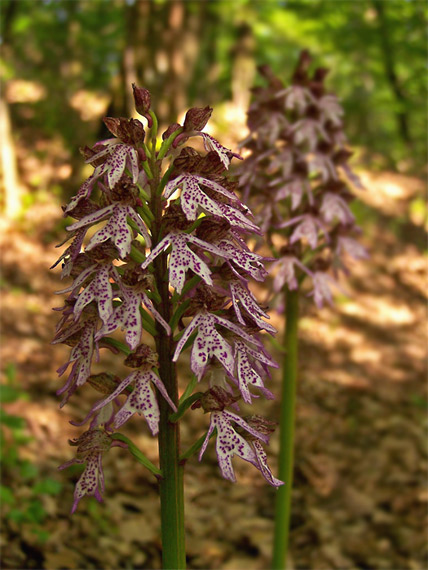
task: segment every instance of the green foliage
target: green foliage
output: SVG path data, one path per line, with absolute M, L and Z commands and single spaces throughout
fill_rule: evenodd
M 377 153 L 384 156 L 380 166 L 397 166 L 401 169 L 414 168 L 424 163 L 426 155 L 425 63 L 426 59 L 425 24 L 428 10 L 422 1 L 336 0 L 271 0 L 267 2 L 244 0 L 205 2 L 190 0 L 182 3 L 187 16 L 201 30 L 195 38 L 198 57 L 190 73 L 190 81 L 183 84 L 187 101 L 211 103 L 231 98 L 234 77 L 243 64 L 239 58 L 245 56 L 244 65 L 270 64 L 276 74 L 288 81 L 300 50 L 308 47 L 316 58 L 314 64 L 330 67 L 329 85 L 340 95 L 346 112 L 349 136 L 353 143 L 365 148 L 369 157 Z M 1 75 L 33 81 L 44 87 L 45 96 L 32 105 L 34 112 L 22 116 L 22 128 L 30 126 L 51 137 L 60 134 L 69 149 L 77 147 L 86 126 L 71 104 L 72 97 L 81 90 L 111 94 L 113 100 L 116 96 L 118 75 L 123 74 L 125 47 L 135 49 L 136 73 L 144 67 L 154 76 L 159 73 L 159 54 L 165 57 L 163 41 L 152 41 L 149 30 L 156 29 L 160 37 L 169 24 L 170 2 L 153 2 L 146 16 L 154 20 L 148 23 L 130 21 L 136 2 L 68 0 L 35 1 L 31 0 L 5 1 L 3 29 L 6 51 Z M 186 50 L 185 40 L 190 30 L 185 29 L 181 40 L 173 49 Z M 119 99 L 126 100 L 123 91 Z
M 44 543 L 49 537 L 49 533 L 42 528 L 47 516 L 43 501 L 43 496 L 50 495 L 57 495 L 61 489 L 61 483 L 49 477 L 42 478 L 36 465 L 27 459 L 23 459 L 20 453 L 21 447 L 31 441 L 26 431 L 27 424 L 24 418 L 9 413 L 3 409 L 2 405 L 28 399 L 27 394 L 16 384 L 16 366 L 12 363 L 8 363 L 5 367 L 6 384 L 0 386 L 0 392 L 2 407 L 0 411 L 0 457 L 3 468 L 0 489 L 0 502 L 2 509 L 2 515 L 8 520 L 19 525 L 28 523 L 36 541 Z

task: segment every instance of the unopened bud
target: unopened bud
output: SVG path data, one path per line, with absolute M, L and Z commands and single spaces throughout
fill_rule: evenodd
M 240 396 L 235 396 L 223 388 L 219 386 L 213 386 L 201 397 L 199 401 L 201 406 L 205 412 L 210 412 L 223 411 L 227 407 L 234 403 L 238 400 Z
M 184 147 L 181 151 L 177 158 L 174 161 L 174 167 L 179 171 L 183 172 L 192 173 L 198 171 L 202 158 L 200 154 L 196 150 L 191 147 Z
M 105 432 L 98 429 L 93 430 L 89 430 L 83 433 L 79 438 L 68 441 L 70 446 L 77 446 L 77 451 L 76 456 L 81 459 L 82 459 L 93 453 L 101 453 L 106 451 L 111 447 L 112 441 L 110 437 Z
M 85 252 L 85 254 L 91 261 L 99 263 L 110 263 L 113 259 L 117 259 L 119 257 L 119 253 L 115 245 L 110 240 L 108 240 L 97 245 L 90 250 Z
M 132 84 L 135 107 L 138 113 L 143 116 L 147 116 L 149 109 L 150 111 L 151 99 L 150 93 L 146 88 L 136 86 L 136 84 Z
M 173 123 L 166 129 L 162 135 L 162 140 L 166 140 L 167 139 L 175 132 L 179 129 L 183 128 L 182 127 L 179 123 Z
M 158 354 L 154 351 L 146 344 L 141 344 L 136 348 L 135 352 L 128 355 L 124 362 L 125 365 L 132 368 L 141 368 L 144 370 L 150 370 L 153 366 L 159 367 L 158 358 Z
M 213 216 L 208 218 L 204 218 L 198 227 L 196 231 L 196 236 L 200 239 L 209 243 L 212 243 L 216 240 L 217 241 L 224 239 L 228 236 L 231 225 L 228 220 L 218 217 Z
M 187 111 L 184 122 L 184 131 L 200 131 L 204 128 L 208 121 L 211 116 L 213 109 L 208 106 L 202 108 L 192 108 Z
M 87 381 L 94 389 L 103 394 L 109 395 L 114 392 L 120 382 L 120 378 L 110 373 L 103 372 L 98 374 L 92 375 L 89 377 Z
M 243 418 L 249 425 L 260 433 L 264 435 L 270 436 L 276 429 L 277 423 L 257 414 L 249 416 Z M 257 440 L 254 436 L 245 430 L 237 426 L 236 431 L 242 435 L 244 435 L 247 440 Z

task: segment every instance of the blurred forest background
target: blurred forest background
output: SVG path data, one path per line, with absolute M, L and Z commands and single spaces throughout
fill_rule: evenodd
M 355 266 L 349 286 L 350 298 L 340 297 L 336 307 L 315 311 L 310 302 L 304 303 L 301 325 L 301 360 L 291 546 L 295 569 L 374 568 L 419 570 L 427 567 L 425 522 L 428 496 L 426 485 L 426 241 L 426 38 L 427 6 L 423 0 L 199 0 L 1 0 L 1 96 L 0 100 L 2 297 L 2 430 L 1 539 L 3 568 L 158 568 L 161 560 L 157 490 L 154 479 L 121 450 L 109 454 L 106 463 L 106 503 L 84 500 L 74 518 L 69 518 L 73 487 L 81 469 L 57 473 L 56 466 L 73 456 L 66 439 L 78 436 L 67 420 L 80 419 L 97 396 L 87 388 L 63 412 L 58 410 L 56 369 L 64 362 L 68 349 L 50 346 L 56 319 L 50 308 L 62 304 L 53 292 L 62 287 L 57 273 L 47 270 L 61 253 L 53 247 L 66 235 L 60 207 L 90 173 L 77 150 L 107 136 L 101 117 L 134 115 L 131 82 L 150 88 L 154 108 L 164 125 L 181 119 L 189 106 L 214 106 L 212 133 L 233 150 L 246 133 L 245 122 L 251 87 L 260 82 L 256 66 L 268 63 L 287 85 L 301 49 L 310 49 L 316 66 L 329 67 L 328 85 L 345 107 L 346 130 L 354 152 L 353 164 L 367 188 L 352 206 L 372 259 Z M 269 567 L 274 492 L 244 465 L 237 465 L 239 483 L 234 486 L 220 478 L 213 449 L 201 463 L 189 461 L 186 497 L 189 568 L 259 569 Z M 192 413 L 183 429 L 183 441 L 191 443 L 206 427 L 206 417 Z M 156 444 L 138 421 L 132 439 L 156 462 Z M 278 402 L 269 402 L 260 412 L 277 419 Z M 273 466 L 278 446 L 274 435 L 270 450 Z M 282 315 L 272 314 L 272 323 L 282 330 Z M 279 377 L 274 376 L 270 388 L 278 394 Z M 119 375 L 123 368 L 111 359 L 110 365 Z

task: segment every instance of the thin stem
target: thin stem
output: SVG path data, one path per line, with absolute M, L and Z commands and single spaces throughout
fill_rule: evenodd
M 293 472 L 295 419 L 295 410 L 297 379 L 298 325 L 298 310 L 299 290 L 286 291 L 286 326 L 284 342 L 285 355 L 284 360 L 280 420 L 279 478 L 286 483 L 277 490 L 276 499 L 274 541 L 272 563 L 272 570 L 286 570 L 290 525 L 291 499 Z
M 171 413 L 170 406 L 164 398 L 160 397 L 159 402 L 160 412 L 159 435 L 158 442 L 159 446 L 160 468 L 162 472 L 160 483 L 162 552 L 163 569 L 183 570 L 186 566 L 184 524 L 184 506 L 183 467 L 179 462 L 180 443 L 179 422 L 173 424 L 168 420 Z M 159 358 L 159 375 L 171 399 L 178 407 L 178 388 L 175 364 L 172 360 L 173 352 L 173 340 L 157 322 L 156 346 Z M 160 297 L 160 302 L 156 304 L 156 308 L 167 322 L 171 319 L 171 302 L 168 285 L 168 281 L 165 277 L 167 270 L 167 254 L 162 254 L 154 260 L 154 274 Z M 152 189 L 151 209 L 154 216 L 154 221 L 152 226 L 153 248 L 161 240 L 160 231 L 162 212 L 161 197 L 156 191 L 160 181 L 159 168 L 154 159 L 152 159 L 151 169 L 154 174 Z

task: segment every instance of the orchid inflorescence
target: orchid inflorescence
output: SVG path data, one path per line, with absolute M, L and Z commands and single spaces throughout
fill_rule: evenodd
M 311 56 L 304 49 L 294 72 L 291 85 L 287 87 L 276 77 L 268 66 L 258 68 L 269 85 L 253 89 L 254 100 L 248 112 L 249 135 L 240 145 L 251 151 L 238 177 L 245 201 L 249 203 L 276 258 L 272 268 L 275 273 L 273 288 L 277 294 L 286 286 L 291 290 L 298 288 L 300 282 L 307 277 L 311 279 L 313 288 L 311 294 L 320 309 L 325 301 L 332 305 L 331 286 L 341 289 L 336 277 L 340 271 L 348 273 L 344 260 L 346 254 L 355 259 L 367 258 L 367 251 L 352 237 L 360 232 L 348 204 L 353 199 L 344 177 L 357 187 L 362 188 L 359 179 L 347 164 L 351 154 L 346 145 L 347 141 L 343 128 L 343 110 L 335 94 L 326 92 L 324 82 L 327 70 L 319 67 L 310 75 Z
M 82 149 L 82 153 L 94 171 L 64 209 L 64 214 L 77 220 L 67 226 L 69 245 L 56 263 L 62 262 L 62 276 L 71 278 L 73 283 L 58 293 L 68 293 L 54 341 L 71 346 L 70 359 L 57 371 L 61 377 L 71 365 L 67 380 L 60 391 L 63 406 L 80 386 L 88 383 L 104 395 L 76 425 L 89 424 L 89 429 L 71 444 L 77 446 L 77 457 L 61 467 L 74 463 L 86 463 L 86 467 L 76 486 L 72 512 L 84 495 L 94 495 L 99 501 L 104 487 L 101 458 L 113 445 L 128 447 L 133 443 L 114 432 L 136 413 L 143 414 L 153 435 L 159 432 L 159 401 L 163 398 L 171 409 L 171 421 L 178 421 L 186 409 L 200 407 L 211 415 L 209 430 L 199 448 L 201 458 L 213 433 L 217 434 L 216 450 L 222 475 L 231 481 L 235 480 L 231 459 L 234 454 L 253 464 L 273 487 L 283 484 L 269 470 L 262 444 L 267 442 L 274 425 L 257 415 L 246 419 L 236 414 L 239 398 L 251 405 L 254 389 L 269 399 L 274 395 L 263 385 L 271 367 L 277 366 L 262 344 L 260 331 L 275 332 L 248 285 L 249 278 L 262 282 L 267 274 L 262 256 L 249 250 L 244 237 L 261 233 L 250 211 L 236 196 L 237 183 L 225 175 L 233 157 L 240 158 L 203 131 L 212 111 L 209 107 L 189 109 L 183 124 L 171 124 L 162 135 L 162 140 L 157 140 L 157 119 L 152 110 L 149 91 L 133 85 L 136 110 L 145 120 L 106 117 L 103 121 L 114 137 Z M 166 388 L 158 365 L 162 357 L 176 362 L 187 347 L 191 349 L 190 367 L 194 376 L 180 403 Z M 133 370 L 123 380 L 108 372 L 91 374 L 92 360 L 98 361 L 101 347 L 127 356 L 124 363 Z M 189 138 L 201 137 L 205 153 L 185 145 Z M 196 382 L 205 382 L 206 390 L 192 395 Z M 117 339 L 119 330 L 123 330 L 124 342 Z M 161 478 L 162 472 L 153 466 L 153 472 Z M 234 406 L 235 413 L 225 409 Z

